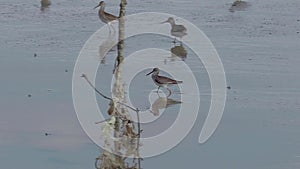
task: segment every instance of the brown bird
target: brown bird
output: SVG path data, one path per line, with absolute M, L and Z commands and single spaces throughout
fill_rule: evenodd
M 238 0 L 236 0 L 231 6 L 229 9 L 230 12 L 241 11 L 245 10 L 248 6 L 249 8 L 250 3 L 249 5 L 246 1 Z
M 43 11 L 48 8 L 51 4 L 51 1 L 49 0 L 41 0 L 41 5 L 40 10 Z
M 158 75 L 159 73 L 159 68 L 154 68 L 151 72 L 146 75 L 147 76 L 151 74 L 152 74 L 152 78 L 154 82 L 158 87 L 158 88 L 157 92 L 158 91 L 160 87 L 165 87 L 169 92 L 169 97 L 171 94 L 171 90 L 167 87 L 175 84 L 179 84 L 184 82 L 180 81 L 178 81 L 164 76 L 160 76 Z
M 109 28 L 110 31 L 110 26 L 112 25 L 110 25 L 112 21 L 119 19 L 120 18 L 116 16 L 111 14 L 104 11 L 105 9 L 105 3 L 106 2 L 102 1 L 95 7 L 94 8 L 94 9 L 98 8 L 100 6 L 98 13 L 98 15 L 101 21 L 107 24 L 108 24 Z
M 175 38 L 173 42 L 175 43 L 176 41 L 176 37 L 177 37 L 181 38 L 179 39 L 181 40 L 183 36 L 187 35 L 187 29 L 182 25 L 177 25 L 175 22 L 173 17 L 169 17 L 166 21 L 160 23 L 170 23 L 171 27 L 171 31 L 170 31 L 172 36 L 174 36 Z
M 51 5 L 51 1 L 49 0 L 41 0 L 41 7 L 44 7 L 45 8 Z

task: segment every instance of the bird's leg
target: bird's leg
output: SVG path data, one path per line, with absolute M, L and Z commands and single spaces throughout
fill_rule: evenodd
M 159 93 L 160 85 L 157 90 L 157 93 Z
M 108 23 L 107 25 L 109 30 L 109 34 L 111 34 L 110 24 Z
M 168 98 L 172 93 L 170 89 L 168 88 L 166 89 L 170 92 L 169 93 L 167 97 Z
M 161 93 L 157 92 L 157 96 L 160 98 L 161 98 L 160 94 Z
M 114 34 L 116 32 L 115 27 L 114 29 L 113 25 L 110 26 L 112 27 Z
M 182 37 L 180 37 L 180 44 L 182 47 Z
M 176 36 L 173 41 L 174 44 L 176 44 Z

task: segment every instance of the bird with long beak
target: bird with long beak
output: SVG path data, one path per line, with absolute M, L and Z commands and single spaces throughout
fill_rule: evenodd
M 176 36 L 177 38 L 178 36 L 181 40 L 183 36 L 187 35 L 187 29 L 182 25 L 177 25 L 175 22 L 173 17 L 169 17 L 166 21 L 160 23 L 163 23 L 161 24 L 166 23 L 170 23 L 171 27 L 171 31 L 170 31 L 172 36 L 174 36 L 175 38 L 173 42 L 175 43 L 176 41 Z
M 159 91 L 160 87 L 164 87 L 169 91 L 169 95 L 167 96 L 170 96 L 172 92 L 171 91 L 168 87 L 172 85 L 177 84 L 183 83 L 183 81 L 178 81 L 164 76 L 160 76 L 158 75 L 160 70 L 158 69 L 160 68 L 154 68 L 152 71 L 145 75 L 147 76 L 151 74 L 152 74 L 152 79 L 154 82 L 158 87 L 157 93 Z
M 110 31 L 111 22 L 116 20 L 120 18 L 116 16 L 111 14 L 104 11 L 105 9 L 105 3 L 106 2 L 102 1 L 95 7 L 93 8 L 95 9 L 99 7 L 100 7 L 98 13 L 98 15 L 101 21 L 107 24 L 108 24 L 109 30 Z

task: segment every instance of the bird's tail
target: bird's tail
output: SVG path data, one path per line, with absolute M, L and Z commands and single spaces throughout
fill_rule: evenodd
M 182 81 L 177 81 L 176 80 L 177 84 L 180 84 L 184 82 Z

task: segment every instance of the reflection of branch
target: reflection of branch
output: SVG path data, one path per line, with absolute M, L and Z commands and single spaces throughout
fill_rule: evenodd
M 137 145 L 137 149 L 138 163 L 139 169 L 141 169 L 141 159 L 139 153 L 140 138 L 140 132 L 141 134 L 140 125 L 140 120 L 139 111 L 137 108 L 136 114 L 137 112 L 138 126 L 138 134 Z

